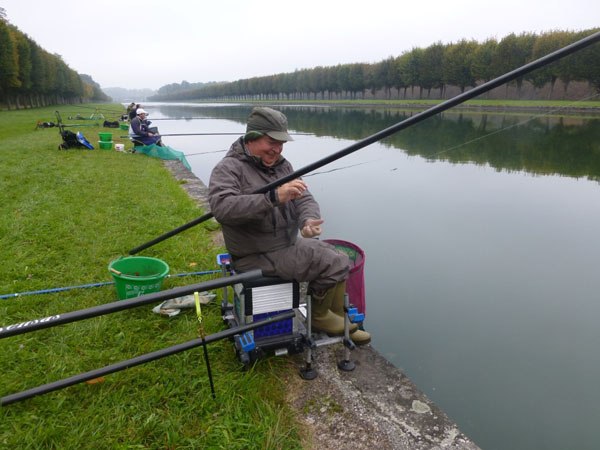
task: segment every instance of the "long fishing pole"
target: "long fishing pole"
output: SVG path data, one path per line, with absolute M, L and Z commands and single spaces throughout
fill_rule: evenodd
M 98 123 L 94 124 L 73 124 L 51 125 L 45 126 L 42 124 L 38 124 L 37 127 L 39 129 L 45 129 L 59 127 L 59 126 L 66 127 L 98 127 L 101 125 Z
M 71 386 L 78 383 L 96 378 L 165 357 L 234 336 L 238 334 L 242 334 L 259 327 L 295 317 L 295 311 L 289 311 L 285 313 L 251 323 L 212 334 L 203 338 L 199 338 L 153 352 L 97 369 L 80 374 L 3 397 L 0 402 L 2 406 L 27 399 L 37 395 L 43 394 Z
M 100 108 L 98 107 L 85 106 L 81 105 L 78 105 L 73 108 L 75 109 L 90 109 L 98 111 L 108 112 L 121 113 L 120 111 L 113 110 Z
M 308 165 L 251 192 L 253 194 L 264 193 L 301 176 L 387 137 L 437 114 L 449 109 L 490 90 L 509 82 L 537 69 L 600 41 L 600 32 L 596 32 L 582 39 L 507 73 L 430 108 L 372 135 L 322 159 Z M 134 254 L 205 221 L 213 217 L 213 213 L 207 213 L 200 217 L 139 246 L 129 251 L 130 254 Z
M 253 280 L 261 277 L 263 273 L 259 270 L 251 271 L 231 276 L 203 282 L 159 292 L 96 306 L 84 309 L 51 316 L 39 319 L 35 319 L 16 324 L 0 327 L 0 339 L 60 325 L 116 312 L 189 294 L 197 291 L 201 292 L 216 289 L 245 281 Z
M 239 118 L 227 117 L 220 117 L 216 118 L 210 117 L 179 117 L 177 118 L 153 118 L 152 121 L 163 120 L 208 120 L 227 119 L 232 120 L 234 119 L 243 120 Z
M 90 112 L 88 111 L 68 111 L 70 112 L 63 111 L 63 113 L 68 114 L 70 118 L 71 117 L 76 120 L 90 120 L 80 115 L 83 114 L 87 114 Z M 126 114 L 125 110 L 124 112 L 117 112 L 97 111 L 93 111 L 92 116 L 96 112 L 102 113 L 108 115 L 124 115 Z M 81 117 L 77 118 L 72 114 L 79 115 Z
M 207 132 L 205 133 L 183 133 L 161 134 L 154 134 L 154 136 L 168 137 L 171 136 L 197 136 L 212 135 L 216 136 L 227 135 L 235 135 L 239 136 L 245 134 L 242 132 Z M 143 136 L 132 134 L 133 135 L 128 135 L 118 136 L 121 138 L 138 138 Z M 313 133 L 288 133 L 294 135 L 313 135 Z
M 31 295 L 53 293 L 61 292 L 74 289 L 97 287 L 116 284 L 112 281 L 110 282 L 100 282 L 80 285 L 56 288 L 52 288 L 33 291 L 29 291 L 17 293 L 0 295 L 0 299 L 6 299 L 25 296 Z M 201 271 L 166 275 L 165 278 L 180 277 L 194 275 L 201 275 L 218 273 L 222 270 L 211 270 L 209 271 Z

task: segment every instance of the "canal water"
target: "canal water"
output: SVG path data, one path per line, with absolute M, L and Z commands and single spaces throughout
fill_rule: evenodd
M 325 221 L 323 238 L 344 239 L 358 244 L 366 252 L 367 328 L 373 335 L 373 345 L 434 401 L 483 449 L 597 450 L 600 417 L 600 207 L 600 118 L 588 117 L 452 112 L 430 119 L 328 165 L 305 177 L 321 208 Z M 282 106 L 293 131 L 306 134 L 285 145 L 284 154 L 297 168 L 342 149 L 367 136 L 409 117 L 411 112 L 393 109 Z M 162 133 L 243 133 L 250 107 L 245 105 L 145 104 L 151 119 L 170 117 L 207 117 L 203 120 L 155 121 Z M 210 171 L 237 136 L 164 137 L 166 144 L 185 152 L 195 174 L 208 184 Z

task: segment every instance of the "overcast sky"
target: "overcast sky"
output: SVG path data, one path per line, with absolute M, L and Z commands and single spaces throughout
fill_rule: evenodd
M 163 85 L 184 80 L 191 82 L 226 81 L 292 71 L 298 69 L 358 62 L 372 63 L 417 47 L 425 48 L 435 42 L 451 43 L 466 38 L 481 42 L 490 37 L 500 39 L 510 33 L 539 32 L 554 30 L 581 30 L 600 26 L 600 0 L 505 0 L 493 2 L 486 0 L 343 0 L 309 0 L 297 1 L 275 0 L 246 1 L 236 0 L 187 1 L 179 0 L 107 0 L 97 1 L 75 0 L 0 0 L 0 6 L 5 8 L 8 20 L 50 53 L 58 53 L 73 70 L 91 75 L 102 87 L 148 88 L 157 89 Z

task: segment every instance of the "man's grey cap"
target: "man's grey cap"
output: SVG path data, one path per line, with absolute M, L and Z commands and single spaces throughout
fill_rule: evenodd
M 286 116 L 282 113 L 271 108 L 265 107 L 255 107 L 252 111 L 247 121 L 247 127 L 246 132 L 255 131 L 265 134 L 278 141 L 293 141 L 293 138 L 288 134 L 287 129 L 288 124 Z

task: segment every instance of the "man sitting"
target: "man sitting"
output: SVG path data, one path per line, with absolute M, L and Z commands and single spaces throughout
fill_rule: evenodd
M 134 145 L 141 145 L 146 146 L 156 144 L 159 146 L 163 146 L 160 136 L 155 135 L 154 133 L 150 131 L 150 121 L 146 119 L 148 113 L 143 109 L 138 107 L 136 117 L 130 121 L 130 126 L 129 133 L 131 137 L 130 138 L 134 143 Z
M 266 193 L 251 193 L 256 189 L 293 172 L 292 166 L 282 155 L 284 143 L 293 140 L 287 131 L 287 119 L 283 113 L 266 107 L 256 107 L 248 118 L 246 134 L 235 141 L 226 155 L 215 167 L 211 174 L 209 186 L 209 202 L 214 216 L 221 224 L 226 246 L 231 256 L 234 269 L 240 273 L 259 268 L 267 276 L 275 276 L 287 280 L 308 281 L 308 291 L 312 298 L 312 324 L 314 328 L 336 336 L 344 333 L 344 301 L 346 280 L 349 276 L 350 264 L 348 257 L 335 249 L 332 245 L 313 238 L 321 235 L 322 220 L 319 206 L 302 179 L 297 178 Z M 370 343 L 370 334 L 352 324 L 350 337 L 358 345 Z

